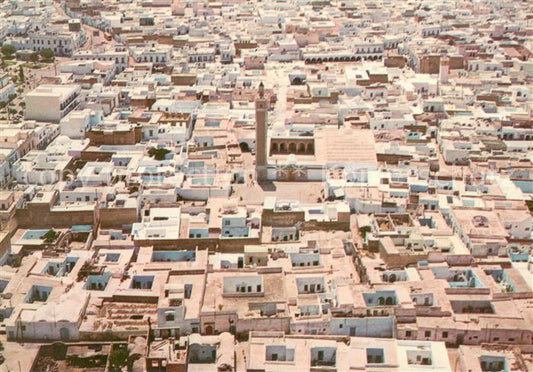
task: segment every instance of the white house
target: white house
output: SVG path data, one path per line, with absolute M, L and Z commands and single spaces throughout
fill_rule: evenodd
M 79 85 L 50 85 L 47 84 L 39 86 L 35 89 L 27 94 L 25 98 L 26 107 L 25 114 L 25 118 L 30 120 L 43 121 L 58 122 L 78 105 L 81 88 Z

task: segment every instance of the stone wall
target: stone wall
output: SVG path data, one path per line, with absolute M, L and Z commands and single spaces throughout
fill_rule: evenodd
M 126 131 L 112 131 L 96 130 L 92 130 L 86 133 L 87 138 L 90 140 L 90 145 L 94 146 L 109 145 L 134 145 L 140 141 L 142 136 L 141 128 L 142 127 L 138 126 Z
M 19 228 L 43 229 L 48 228 L 69 228 L 73 225 L 96 225 L 97 219 L 94 209 L 91 210 L 51 211 L 47 208 L 26 208 L 17 210 L 16 217 L 19 224 Z
M 401 68 L 405 67 L 406 63 L 406 59 L 402 56 L 391 56 L 385 58 L 384 63 L 385 67 L 392 67 Z
M 420 58 L 420 73 L 427 74 L 438 74 L 440 69 L 440 56 L 436 55 L 431 55 L 429 56 L 424 56 Z
M 137 240 L 134 242 L 136 247 L 145 246 L 153 246 L 155 250 L 182 250 L 207 249 L 214 252 L 231 253 L 244 253 L 244 245 L 256 245 L 260 244 L 260 238 L 182 238 L 177 239 L 155 240 L 150 239 L 142 240 Z
M 293 227 L 296 223 L 305 221 L 305 212 L 301 211 L 274 212 L 273 210 L 263 210 L 262 217 L 262 226 L 289 227 Z
M 104 208 L 99 210 L 99 218 L 100 226 L 106 229 L 110 228 L 119 229 L 124 225 L 132 224 L 137 221 L 137 212 L 136 208 Z

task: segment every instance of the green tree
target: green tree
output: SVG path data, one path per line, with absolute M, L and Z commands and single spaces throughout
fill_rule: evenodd
M 4 44 L 1 48 L 1 53 L 7 58 L 12 58 L 13 54 L 17 53 L 16 52 L 16 48 L 9 44 Z
M 9 115 L 7 107 L 8 107 L 8 102 L 3 101 L 1 102 L 0 103 L 0 111 L 4 111 L 5 110 L 7 114 L 9 120 Z M 5 120 L 5 117 L 3 117 L 2 120 Z
M 19 78 L 22 83 L 24 83 L 25 79 L 24 71 L 22 65 L 19 65 Z
M 359 230 L 361 235 L 363 239 L 365 239 L 367 234 L 372 231 L 370 226 L 362 226 Z
M 31 54 L 29 58 L 30 61 L 35 63 L 39 61 L 39 54 L 35 52 Z
M 150 148 L 148 152 L 150 157 L 154 157 L 155 160 L 164 160 L 167 154 L 171 151 L 165 148 L 152 148 L 154 147 Z
M 45 61 L 50 62 L 54 60 L 54 53 L 51 49 L 47 48 L 45 48 L 40 51 L 40 55 Z
M 112 350 L 109 357 L 110 361 L 110 371 L 120 371 L 123 367 L 127 365 L 129 354 L 127 347 L 120 345 L 116 345 Z
M 47 232 L 43 237 L 45 242 L 48 243 L 52 243 L 57 238 L 58 234 L 54 229 L 51 229 L 47 231 Z

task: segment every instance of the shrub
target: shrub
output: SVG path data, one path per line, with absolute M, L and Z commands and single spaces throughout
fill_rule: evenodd
M 155 160 L 164 160 L 167 154 L 171 151 L 165 148 L 150 148 L 148 152 L 150 157 L 154 157 Z

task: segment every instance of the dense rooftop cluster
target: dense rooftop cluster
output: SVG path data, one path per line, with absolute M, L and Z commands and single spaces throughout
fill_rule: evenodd
M 533 7 L 527 1 L 263 0 L 120 0 L 12 1 L 0 3 L 0 40 L 3 44 L 0 83 L 0 335 L 7 370 L 56 371 L 107 370 L 158 371 L 457 371 L 533 371 L 533 98 Z

